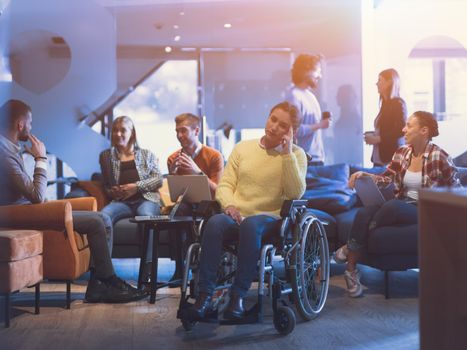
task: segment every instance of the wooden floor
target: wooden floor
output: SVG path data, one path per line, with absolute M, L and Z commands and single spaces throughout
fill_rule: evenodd
M 166 288 L 159 290 L 156 305 L 149 305 L 146 300 L 121 305 L 87 304 L 83 302 L 87 281 L 82 279 L 72 286 L 73 301 L 71 310 L 64 310 L 64 284 L 43 283 L 41 297 L 41 315 L 33 315 L 33 290 L 26 290 L 14 296 L 13 315 L 9 329 L 0 328 L 0 350 L 62 349 L 249 349 L 405 349 L 418 349 L 418 272 L 414 271 L 391 273 L 391 299 L 385 301 L 383 293 L 383 272 L 363 267 L 363 282 L 367 288 L 364 297 L 352 300 L 346 296 L 343 275 L 343 266 L 332 265 L 332 276 L 328 299 L 325 308 L 317 319 L 309 322 L 299 321 L 293 333 L 285 337 L 279 336 L 272 325 L 271 308 L 267 305 L 265 323 L 245 326 L 219 326 L 215 324 L 198 324 L 191 333 L 185 332 L 176 316 L 179 297 L 179 290 Z M 119 275 L 127 279 L 136 279 L 137 259 L 113 260 Z M 162 277 L 170 277 L 172 267 L 169 261 L 162 264 Z M 2 298 L 0 318 L 2 323 L 4 318 Z M 251 302 L 255 301 L 252 293 Z

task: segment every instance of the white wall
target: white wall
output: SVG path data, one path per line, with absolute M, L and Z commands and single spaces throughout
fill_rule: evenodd
M 365 129 L 372 129 L 373 121 L 378 111 L 378 98 L 375 83 L 378 77 L 378 73 L 384 69 L 392 67 L 399 71 L 402 85 L 401 94 L 404 98 L 404 78 L 407 73 L 407 67 L 408 57 L 411 51 L 418 42 L 430 36 L 445 35 L 454 39 L 467 48 L 467 30 L 465 24 L 465 20 L 467 12 L 467 2 L 454 0 L 401 0 L 381 1 L 375 9 L 371 0 L 363 0 L 362 13 L 363 85 L 363 112 Z M 444 122 L 440 122 L 440 136 L 433 141 L 451 153 L 453 149 L 458 149 L 461 142 L 463 150 L 467 150 L 467 140 L 464 133 L 467 128 L 467 115 L 464 127 L 451 128 Z M 371 149 L 366 147 L 366 160 L 368 161 Z M 414 111 L 408 110 L 409 115 Z
M 52 87 L 41 93 L 24 87 L 14 82 L 11 87 L 11 97 L 23 100 L 32 106 L 33 112 L 33 132 L 44 141 L 49 151 L 68 163 L 81 178 L 87 178 L 94 171 L 98 169 L 98 161 L 95 154 L 108 146 L 108 140 L 86 127 L 80 127 L 78 122 L 79 110 L 84 109 L 94 110 L 108 98 L 116 88 L 116 56 L 115 23 L 110 13 L 90 0 L 67 2 L 59 0 L 16 0 L 11 3 L 10 38 L 13 42 L 24 33 L 45 30 L 63 37 L 71 48 L 71 66 L 66 76 Z M 28 66 L 24 66 L 22 71 L 27 72 L 31 69 L 41 70 L 50 68 L 38 66 L 33 60 L 25 62 Z M 9 24 L 0 17 L 0 29 Z
M 10 16 L 10 12 L 6 1 L 0 0 L 0 102 L 10 99 L 11 87 L 9 65 L 8 54 L 7 49 L 8 45 L 7 44 L 9 36 Z

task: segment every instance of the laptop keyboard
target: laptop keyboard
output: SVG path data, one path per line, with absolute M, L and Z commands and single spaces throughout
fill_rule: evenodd
M 170 219 L 169 215 L 148 215 L 146 216 L 135 216 L 135 220 L 141 220 L 139 221 L 150 220 L 166 220 Z

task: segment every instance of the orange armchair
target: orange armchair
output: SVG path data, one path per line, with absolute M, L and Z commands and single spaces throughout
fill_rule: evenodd
M 90 252 L 86 235 L 81 235 L 73 229 L 72 210 L 86 210 L 95 211 L 97 207 L 96 199 L 89 197 L 85 197 L 48 202 L 40 204 L 20 205 L 0 206 L 0 227 L 16 229 L 34 229 L 43 231 L 43 264 L 44 278 L 58 280 L 65 280 L 67 285 L 67 308 L 70 309 L 71 297 L 71 282 L 89 270 Z

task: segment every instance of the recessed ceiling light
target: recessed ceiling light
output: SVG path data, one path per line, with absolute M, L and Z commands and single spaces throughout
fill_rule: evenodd
M 224 26 L 224 28 L 228 29 L 232 27 L 232 24 L 230 23 L 225 23 Z
M 174 24 L 173 27 L 175 29 L 179 29 L 179 26 L 176 24 Z
M 176 35 L 174 38 L 174 42 L 175 40 L 176 42 L 180 41 L 181 37 L 180 35 Z
M 170 46 L 166 46 L 165 48 L 165 52 L 168 53 L 169 53 L 173 50 L 172 49 Z
M 182 11 L 178 14 L 181 16 L 185 15 L 186 14 Z

